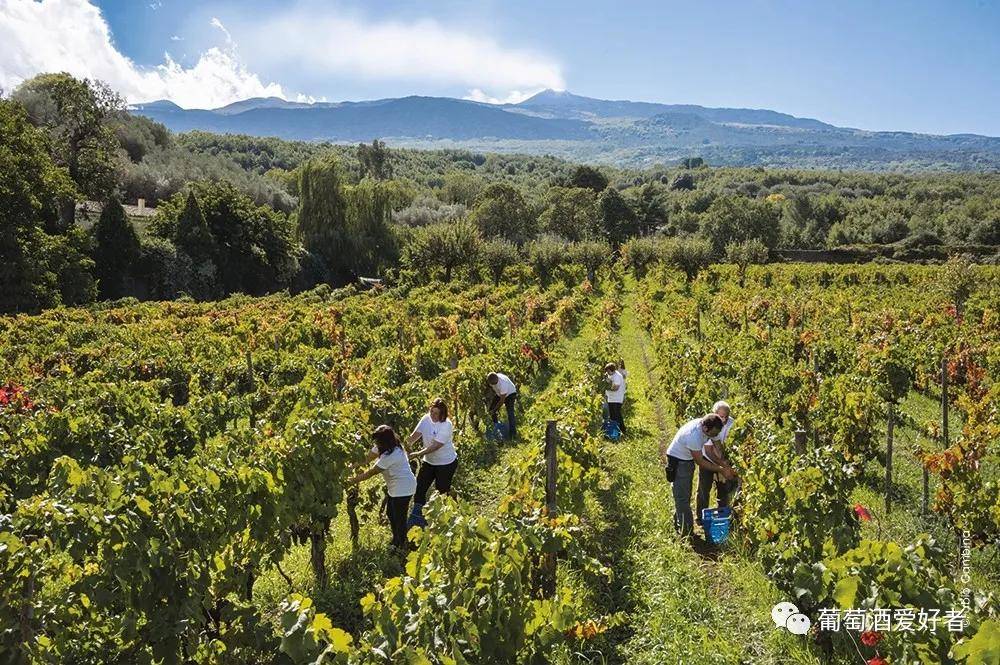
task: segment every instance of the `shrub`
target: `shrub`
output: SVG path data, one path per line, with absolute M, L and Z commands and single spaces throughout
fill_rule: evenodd
M 558 236 L 544 235 L 526 245 L 526 251 L 529 263 L 543 285 L 547 285 L 558 267 L 566 261 L 567 247 L 566 241 Z
M 482 243 L 480 250 L 480 258 L 483 265 L 493 280 L 494 285 L 499 285 L 505 271 L 510 266 L 519 262 L 520 254 L 516 246 L 510 241 L 503 239 L 495 239 Z

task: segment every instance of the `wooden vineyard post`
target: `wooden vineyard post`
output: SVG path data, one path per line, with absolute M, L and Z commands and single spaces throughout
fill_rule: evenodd
M 890 403 L 887 410 L 887 428 L 886 451 L 885 474 L 885 515 L 888 516 L 890 511 L 891 501 L 892 466 L 893 456 L 894 409 L 894 404 Z
M 806 451 L 807 433 L 805 429 L 797 429 L 794 433 L 794 444 L 796 452 L 800 455 L 804 455 Z
M 942 394 L 941 399 L 942 423 L 941 436 L 943 447 L 946 448 L 950 445 L 949 440 L 949 390 L 947 364 L 946 356 L 942 356 L 941 367 L 941 374 Z
M 947 363 L 947 356 L 943 354 L 941 360 L 940 376 L 941 388 L 941 429 L 940 436 L 943 449 L 949 447 L 949 434 L 948 411 L 949 393 Z M 928 511 L 929 501 L 929 473 L 925 465 L 923 471 L 923 482 L 922 511 L 925 515 Z
M 346 505 L 349 524 L 350 536 L 352 551 L 356 551 L 359 545 L 360 525 L 357 509 L 359 502 L 359 491 L 357 487 L 351 487 L 346 494 Z
M 254 398 L 253 396 L 256 391 L 256 386 L 252 356 L 249 345 L 246 350 L 245 357 L 247 372 L 247 378 L 249 387 L 249 391 L 251 395 L 250 405 L 252 422 L 255 423 L 256 419 L 256 415 L 254 405 Z
M 22 590 L 22 603 L 19 615 L 19 625 L 23 649 L 23 653 L 27 653 L 31 644 L 34 640 L 33 628 L 32 625 L 34 616 L 35 573 L 33 569 L 24 580 Z
M 557 434 L 556 421 L 548 420 L 546 424 L 544 453 L 545 459 L 545 499 L 547 512 L 549 517 L 554 517 L 557 513 Z M 550 598 L 555 597 L 556 587 L 557 560 L 555 553 L 546 553 L 543 558 L 540 579 L 540 586 L 543 597 Z

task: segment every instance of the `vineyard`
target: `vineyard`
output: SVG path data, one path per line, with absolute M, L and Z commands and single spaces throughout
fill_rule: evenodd
M 688 276 L 659 265 L 629 265 L 628 257 L 589 280 L 559 279 L 542 288 L 526 277 L 498 286 L 459 283 L 369 290 L 319 288 L 298 296 L 234 297 L 214 303 L 125 301 L 0 319 L 0 661 L 19 663 L 807 663 L 997 663 L 1000 659 L 1000 501 L 1000 270 L 955 263 L 942 266 L 719 266 Z M 450 404 L 460 462 L 454 497 L 432 496 L 405 560 L 389 549 L 380 482 L 349 488 L 346 481 L 363 463 L 374 427 L 385 422 L 408 433 L 436 396 Z M 737 420 L 727 446 L 742 480 L 733 535 L 720 549 L 691 544 L 673 533 L 670 489 L 655 451 L 684 421 L 705 414 L 717 399 L 727 399 Z M 912 632 L 883 631 L 862 643 L 847 631 L 794 635 L 772 624 L 771 606 L 790 600 L 816 624 L 824 610 L 941 609 L 941 624 Z M 483 379 L 501 370 L 519 382 L 524 426 L 514 443 L 488 441 Z M 621 357 L 628 368 L 627 437 L 614 444 L 601 437 L 602 367 Z M 554 466 L 543 457 L 546 439 L 558 443 Z M 952 610 L 964 610 L 957 628 L 942 619 Z

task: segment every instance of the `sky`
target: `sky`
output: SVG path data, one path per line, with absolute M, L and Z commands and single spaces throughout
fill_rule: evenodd
M 770 109 L 860 129 L 1000 135 L 1000 0 L 839 0 L 830 2 L 782 0 L 633 0 L 624 4 L 590 0 L 367 0 L 0 0 L 0 88 L 8 90 L 38 72 L 60 70 L 106 81 L 133 103 L 168 98 L 186 108 L 213 108 L 247 97 L 273 95 L 295 100 L 361 100 L 418 94 L 467 98 L 490 103 L 519 101 L 547 87 L 598 98 Z

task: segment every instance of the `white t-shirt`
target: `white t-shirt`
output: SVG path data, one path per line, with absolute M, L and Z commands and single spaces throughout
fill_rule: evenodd
M 388 493 L 390 497 L 397 497 L 412 496 L 416 490 L 416 478 L 409 464 L 408 456 L 401 446 L 397 446 L 391 452 L 379 456 L 375 464 L 381 471 L 386 483 Z
M 683 460 L 693 460 L 692 451 L 701 451 L 704 445 L 709 439 L 701 427 L 701 418 L 697 418 L 686 423 L 679 428 L 674 437 L 667 451 L 668 455 Z
M 458 457 L 453 442 L 453 423 L 448 419 L 442 422 L 436 422 L 431 419 L 430 414 L 425 414 L 416 426 L 415 431 L 420 433 L 424 447 L 426 447 L 436 440 L 443 444 L 440 448 L 424 456 L 424 461 L 432 465 L 448 465 Z
M 609 376 L 605 375 L 610 388 L 606 390 L 606 398 L 609 403 L 623 403 L 626 389 L 625 382 L 625 378 L 621 371 L 616 371 Z M 615 385 L 619 386 L 617 390 L 610 389 Z
M 491 386 L 494 391 L 499 397 L 503 397 L 515 393 L 517 390 L 515 385 L 505 374 L 497 373 L 498 380 L 496 384 Z

